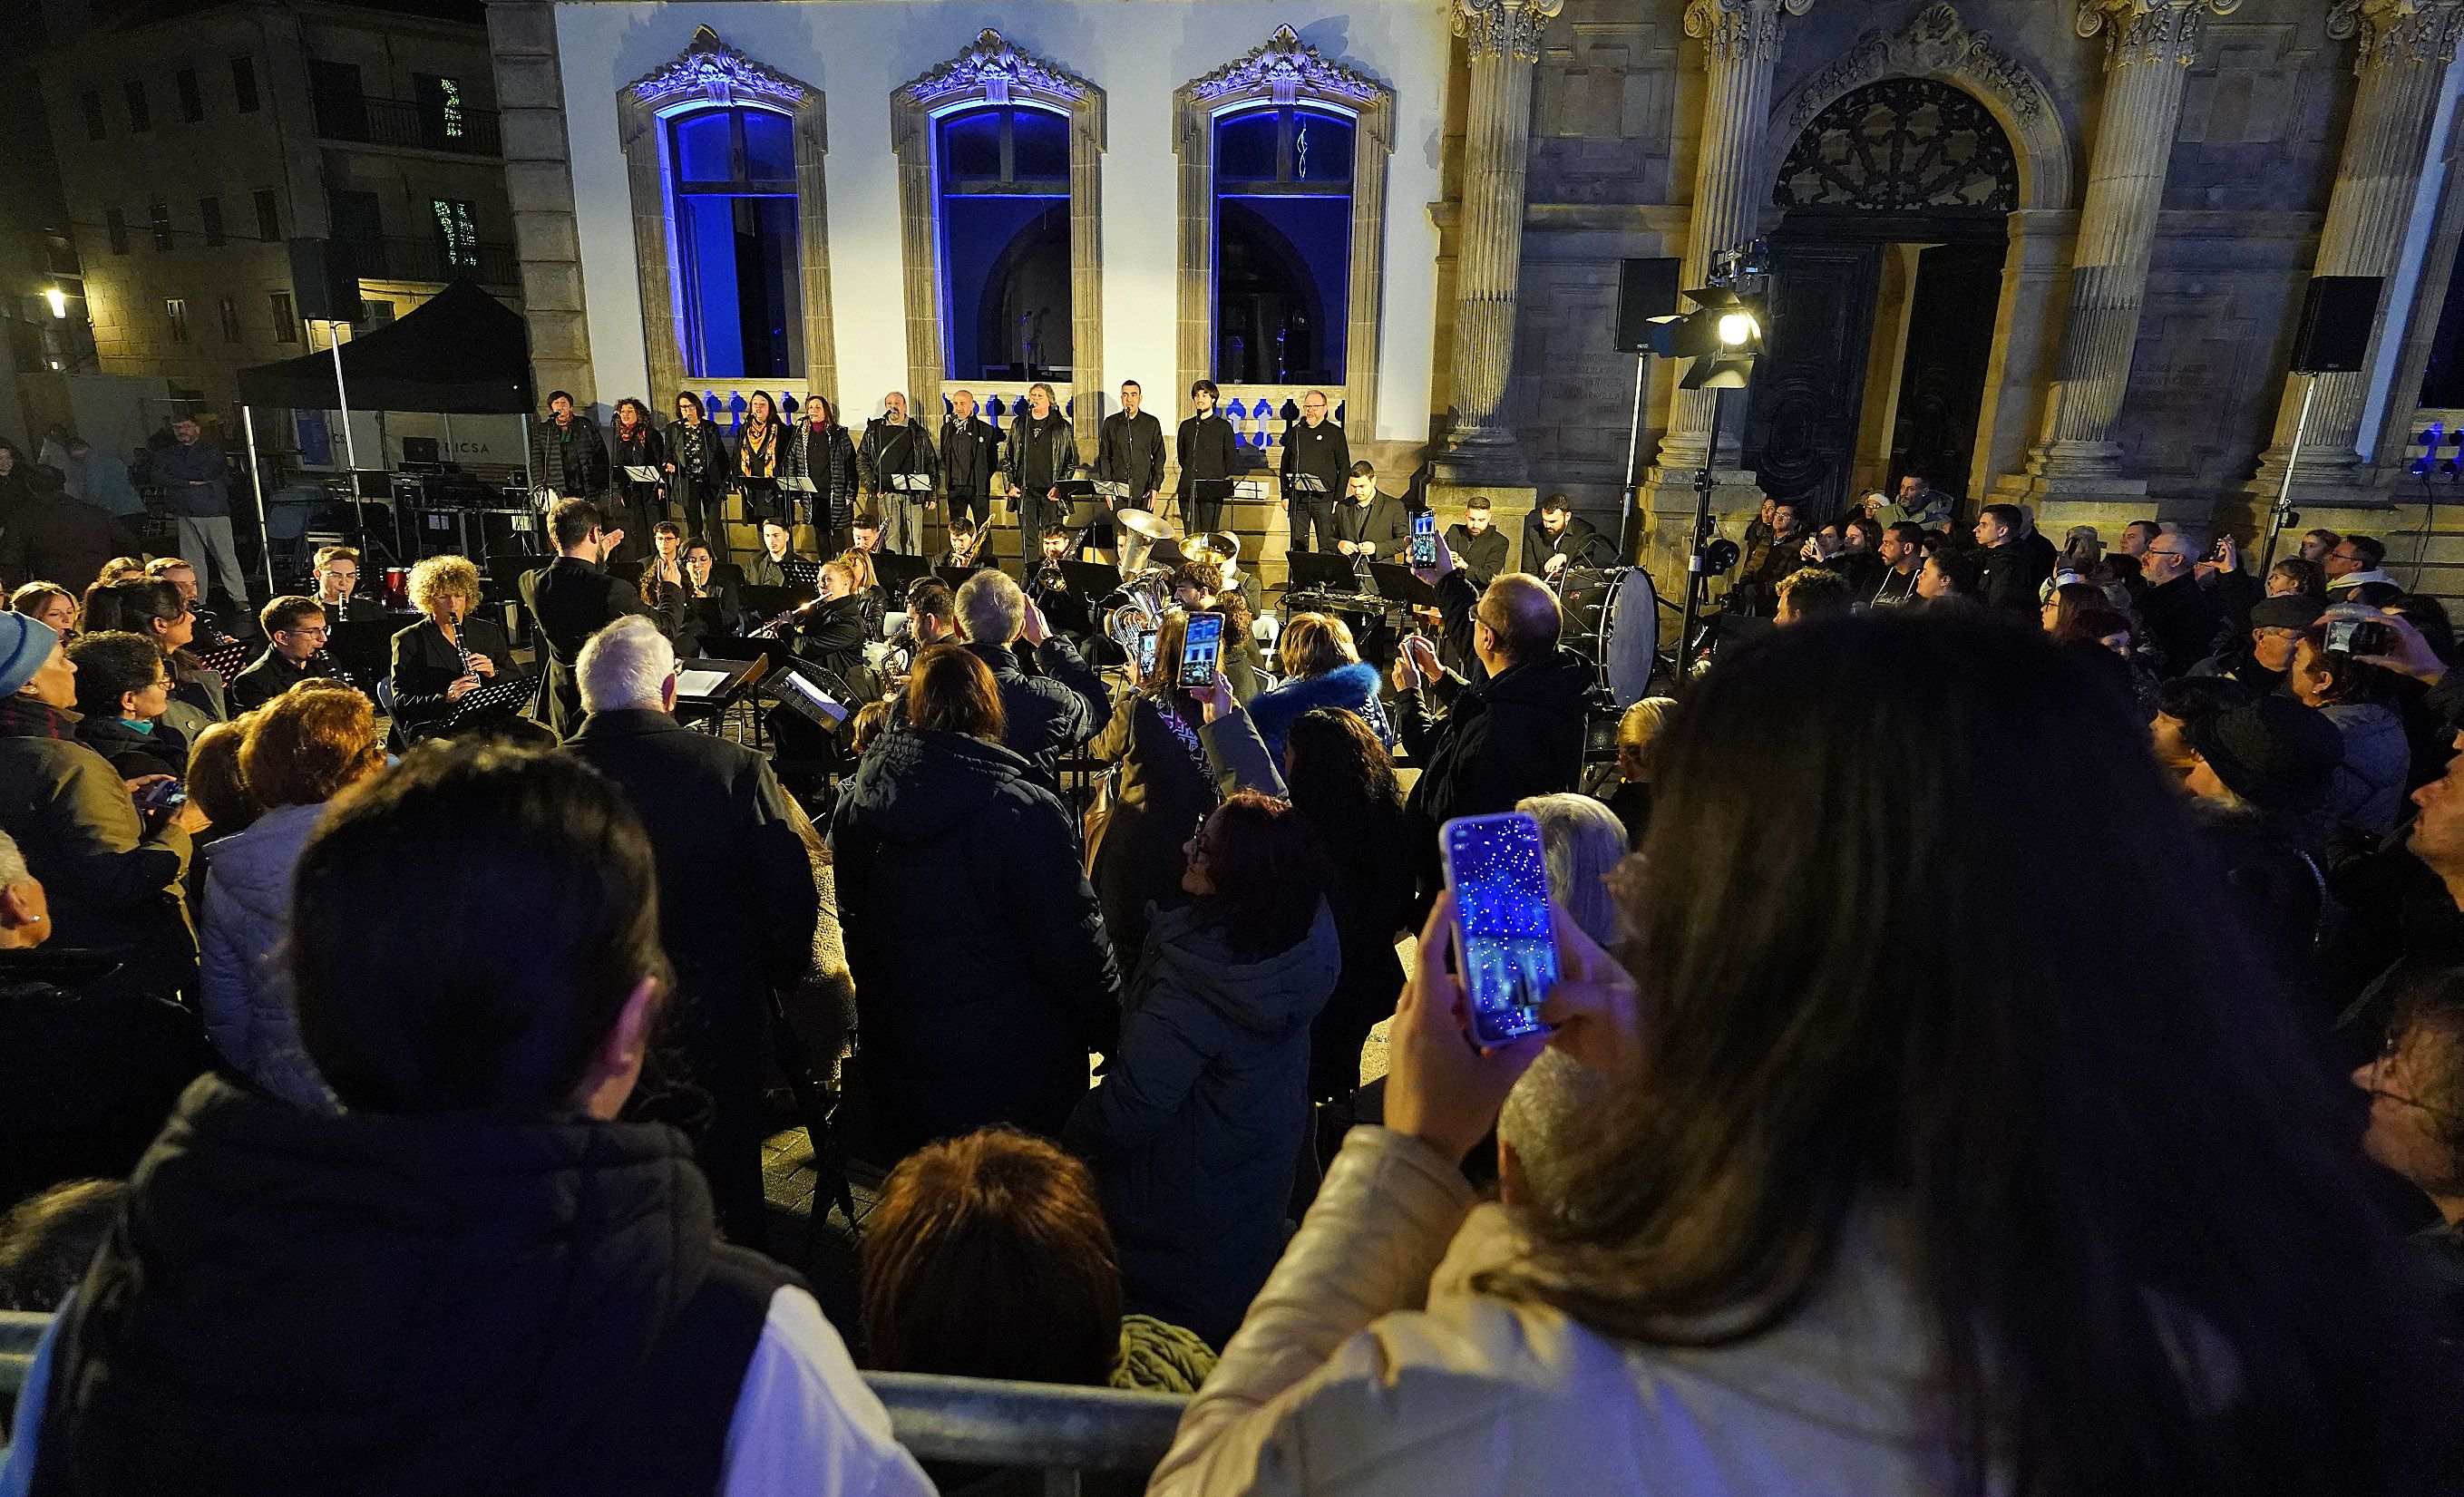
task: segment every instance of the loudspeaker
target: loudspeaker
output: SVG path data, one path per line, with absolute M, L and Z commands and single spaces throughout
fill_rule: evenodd
M 360 288 L 355 255 L 348 245 L 323 240 L 297 238 L 287 242 L 297 312 L 302 321 L 357 322 L 362 315 Z
M 1620 352 L 1640 353 L 1649 351 L 1649 319 L 1675 315 L 1679 311 L 1681 260 L 1674 258 L 1629 258 L 1621 261 L 1617 313 L 1615 348 Z
M 2356 372 L 2364 367 L 2382 296 L 2384 276 L 2314 276 L 2309 282 L 2298 322 L 2295 347 L 2289 370 L 2305 373 Z

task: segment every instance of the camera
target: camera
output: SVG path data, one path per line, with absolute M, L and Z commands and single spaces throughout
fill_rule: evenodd
M 2390 627 L 2383 623 L 2358 619 L 2330 620 L 2324 627 L 2324 649 L 2352 656 L 2365 656 L 2386 653 L 2394 644 L 2394 634 Z

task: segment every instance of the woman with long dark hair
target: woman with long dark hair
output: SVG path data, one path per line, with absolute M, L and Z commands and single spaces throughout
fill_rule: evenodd
M 1090 852 L 1090 874 L 1113 949 L 1128 964 L 1144 946 L 1151 905 L 1170 910 L 1183 904 L 1181 850 L 1189 831 L 1220 800 L 1216 777 L 1199 736 L 1204 713 L 1193 693 L 1177 686 L 1177 671 L 1189 615 L 1177 609 L 1165 615 L 1158 636 L 1155 670 L 1118 703 L 1107 727 L 1088 745 L 1095 761 L 1114 765 L 1110 812 L 1101 818 Z
M 709 420 L 700 397 L 691 391 L 679 391 L 672 405 L 674 419 L 664 432 L 665 459 L 670 503 L 681 512 L 686 533 L 708 539 L 721 563 L 729 559 L 723 521 L 723 499 L 731 464 L 727 446 L 715 424 Z
M 1649 841 L 1618 890 L 1634 931 L 1631 976 L 1560 916 L 1561 982 L 1542 1007 L 1556 1046 L 1608 1078 L 1616 1098 L 1575 1135 L 1561 1211 L 1544 1221 L 1477 1204 L 1458 1170 L 1538 1042 L 1481 1053 L 1465 1044 L 1448 960 L 1452 898 L 1440 899 L 1397 1021 L 1384 1128 L 1353 1130 L 1302 1228 L 1195 1404 L 1150 1490 L 1171 1496 L 1301 1485 L 1313 1491 L 2156 1494 L 2426 1492 L 2453 1486 L 2457 1385 L 2430 1340 L 2434 1314 L 2348 1161 L 2336 1095 L 2124 701 L 2083 655 L 2007 627 L 1897 612 L 1784 629 L 1722 662 L 1668 729 Z M 2081 932 L 2133 931 L 2127 961 L 2081 961 Z
M 627 549 L 638 558 L 647 547 L 654 525 L 667 517 L 667 486 L 660 478 L 641 479 L 628 475 L 627 468 L 644 468 L 659 473 L 666 466 L 666 444 L 653 426 L 646 403 L 629 397 L 619 400 L 614 407 L 614 422 L 608 433 L 612 488 L 623 516 L 622 526 L 627 538 Z
M 745 416 L 738 429 L 736 445 L 736 475 L 747 520 L 757 524 L 762 517 L 779 514 L 777 478 L 782 474 L 785 451 L 790 440 L 771 394 L 758 389 L 749 395 Z
M 1332 989 L 1341 952 L 1313 833 L 1287 804 L 1246 790 L 1227 799 L 1185 840 L 1182 884 L 1191 903 L 1157 914 L 1125 994 L 1120 1043 L 1103 1083 L 1080 1100 L 1065 1137 L 1093 1164 L 1127 1281 L 1128 1304 L 1221 1345 L 1266 1277 L 1283 1244 L 1285 1212 L 1307 1128 L 1309 1024 Z
M 781 476 L 808 479 L 814 486 L 812 494 L 798 492 L 790 495 L 787 507 L 790 517 L 814 530 L 813 552 L 825 557 L 847 548 L 861 474 L 853 439 L 837 418 L 834 405 L 820 393 L 809 394 L 787 443 Z

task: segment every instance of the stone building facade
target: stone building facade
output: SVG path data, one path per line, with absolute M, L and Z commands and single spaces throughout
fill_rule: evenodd
M 2409 451 L 2464 219 L 2451 184 L 2462 0 L 1462 0 L 1344 8 L 1021 3 L 979 37 L 978 14 L 936 4 L 514 1 L 491 7 L 514 210 L 541 379 L 612 400 L 673 373 L 725 402 L 742 390 L 680 364 L 671 225 L 645 127 L 680 87 L 770 93 L 797 119 L 803 367 L 790 393 L 827 392 L 862 417 L 888 387 L 930 395 L 941 368 L 930 151 L 920 148 L 918 88 L 1012 89 L 1073 118 L 1067 183 L 1072 305 L 1078 425 L 1089 430 L 1126 376 L 1170 426 L 1207 356 L 1206 176 L 1194 156 L 1210 76 L 1357 118 L 1346 427 L 1396 490 L 1415 473 L 1442 511 L 1480 492 L 1509 512 L 1563 491 L 1673 582 L 1702 468 L 1730 527 L 1767 491 L 1835 504 L 1915 470 L 1972 507 L 1996 496 L 2033 505 L 2046 529 L 2154 516 L 2254 529 L 2280 488 L 2304 393 L 2312 408 L 2292 489 L 2306 520 L 2401 535 L 2425 523 Z M 1768 344 L 1750 390 L 1721 402 L 1614 345 L 1619 261 L 1678 256 L 1691 287 L 1716 252 L 1761 236 L 1775 260 Z M 2288 377 L 2297 314 L 2313 275 L 2387 276 L 2361 373 Z M 1237 517 L 1260 533 L 1279 529 L 1255 506 Z

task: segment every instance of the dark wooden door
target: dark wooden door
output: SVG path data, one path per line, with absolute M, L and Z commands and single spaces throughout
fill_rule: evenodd
M 1860 417 L 1883 246 L 1880 243 L 1790 239 L 1774 240 L 1770 316 L 1763 357 L 1753 378 L 1743 436 L 1744 462 L 1766 493 L 1810 504 L 1815 517 L 1837 516 L 1846 501 Z
M 1935 489 L 1967 500 L 1983 390 L 1991 361 L 2005 252 L 2002 245 L 1945 244 L 1921 251 L 1893 431 L 1887 485 L 1894 489 L 1902 475 L 1913 473 L 1927 478 Z

